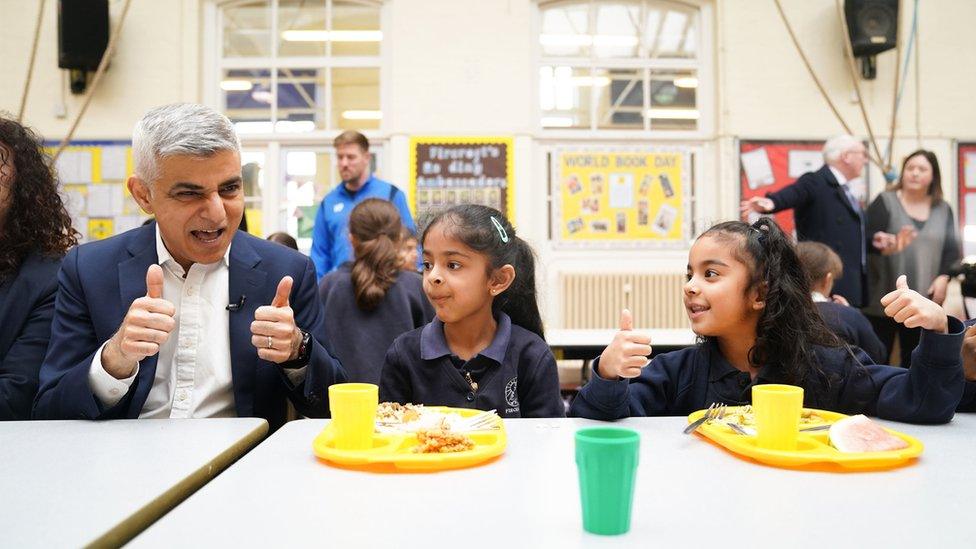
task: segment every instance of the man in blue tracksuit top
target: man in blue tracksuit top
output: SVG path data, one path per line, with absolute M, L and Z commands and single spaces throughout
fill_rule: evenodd
M 342 182 L 324 197 L 317 212 L 313 230 L 311 257 L 315 265 L 318 279 L 345 262 L 354 259 L 348 235 L 348 218 L 353 207 L 367 198 L 379 198 L 389 200 L 398 208 L 403 224 L 415 234 L 416 230 L 404 193 L 390 183 L 377 178 L 369 171 L 370 157 L 368 139 L 357 131 L 345 131 L 334 139 L 339 172 Z

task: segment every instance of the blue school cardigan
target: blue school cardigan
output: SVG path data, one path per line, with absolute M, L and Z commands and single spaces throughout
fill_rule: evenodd
M 948 334 L 941 334 L 923 330 L 918 347 L 914 350 L 910 369 L 874 364 L 861 349 L 844 347 L 834 348 L 816 346 L 814 352 L 822 373 L 808 375 L 804 383 L 804 406 L 851 414 L 863 413 L 885 419 L 915 423 L 944 423 L 950 421 L 963 395 L 965 385 L 960 354 L 964 331 L 962 322 L 949 316 Z M 708 406 L 712 402 L 740 405 L 751 402 L 751 387 L 756 384 L 787 382 L 785 373 L 771 365 L 762 366 L 754 381 L 747 372 L 740 372 L 725 360 L 713 342 L 656 356 L 643 370 L 639 377 L 628 380 L 608 380 L 598 376 L 596 360 L 591 379 L 572 403 L 569 415 L 602 420 L 611 420 L 633 416 L 685 415 Z

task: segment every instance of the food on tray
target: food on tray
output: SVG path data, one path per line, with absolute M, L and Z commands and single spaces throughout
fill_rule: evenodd
M 394 402 L 384 402 L 379 404 L 377 409 L 376 420 L 382 423 L 407 423 L 418 420 L 423 412 L 423 405 L 406 404 L 404 405 Z
M 755 416 L 751 405 L 728 408 L 721 421 L 723 423 L 734 423 L 742 426 L 755 427 Z M 800 426 L 808 426 L 827 422 L 824 418 L 816 414 L 813 410 L 807 409 L 803 409 L 801 413 Z
M 906 448 L 910 445 L 904 440 L 889 433 L 879 425 L 863 415 L 856 415 L 834 422 L 829 431 L 830 442 L 838 451 L 851 453 L 860 452 L 874 452 L 896 450 Z
M 376 431 L 380 433 L 413 433 L 423 429 L 435 429 L 445 425 L 452 431 L 457 433 L 498 429 L 498 417 L 494 410 L 481 412 L 470 416 L 463 416 L 459 413 L 454 411 L 447 412 L 409 403 L 403 405 L 393 402 L 385 402 L 378 405 L 376 420 Z
M 419 444 L 413 448 L 413 453 L 446 453 L 467 451 L 473 449 L 475 445 L 472 439 L 462 433 L 453 433 L 445 421 L 438 427 L 427 429 L 420 429 L 415 433 Z

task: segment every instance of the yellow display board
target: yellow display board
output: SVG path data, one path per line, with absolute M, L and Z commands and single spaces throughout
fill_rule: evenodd
M 553 155 L 552 195 L 554 199 L 553 236 L 556 243 L 571 246 L 582 244 L 633 245 L 685 244 L 690 229 L 688 172 L 691 158 L 687 151 L 646 149 L 603 151 L 558 150 Z
M 125 183 L 133 171 L 131 143 L 127 141 L 80 141 L 71 143 L 62 152 L 54 166 L 57 179 L 61 185 L 66 207 L 71 215 L 75 229 L 81 233 L 83 242 L 102 239 L 139 226 L 147 216 L 143 213 L 129 193 Z M 56 143 L 47 142 L 44 150 L 52 157 L 58 148 Z
M 472 203 L 490 206 L 502 212 L 511 220 L 514 213 L 514 187 L 513 139 L 509 137 L 455 137 L 417 136 L 410 139 L 410 204 L 416 219 L 422 219 L 429 214 L 454 205 Z

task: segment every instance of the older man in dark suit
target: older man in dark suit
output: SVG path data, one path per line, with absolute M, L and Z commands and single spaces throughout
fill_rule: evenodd
M 834 291 L 845 298 L 852 306 L 862 307 L 866 300 L 866 239 L 864 235 L 865 219 L 863 209 L 849 188 L 849 183 L 861 176 L 867 161 L 866 150 L 862 142 L 849 135 L 843 135 L 827 140 L 823 150 L 825 165 L 816 171 L 804 174 L 792 184 L 777 192 L 769 193 L 764 197 L 754 197 L 741 203 L 742 212 L 773 213 L 794 208 L 797 237 L 800 241 L 816 241 L 827 245 L 839 255 L 843 263 L 843 276 L 835 282 Z M 890 238 L 892 235 L 879 235 L 878 238 Z

